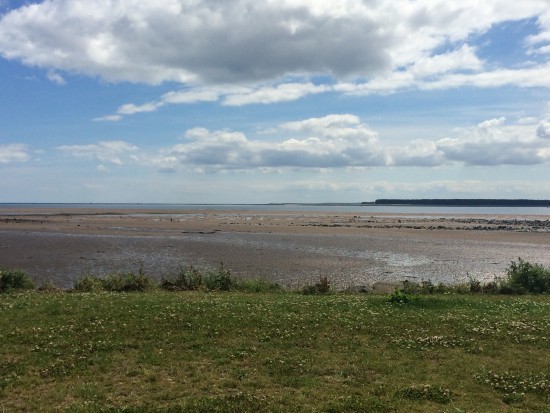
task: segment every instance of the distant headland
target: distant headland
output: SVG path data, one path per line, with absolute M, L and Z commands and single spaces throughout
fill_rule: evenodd
M 461 206 L 484 207 L 550 207 L 550 200 L 515 199 L 377 199 L 374 203 L 370 202 L 362 202 L 361 205 L 403 205 L 426 206 Z

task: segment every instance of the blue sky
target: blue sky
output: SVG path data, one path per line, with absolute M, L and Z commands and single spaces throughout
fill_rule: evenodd
M 0 0 L 0 202 L 159 202 L 182 203 L 354 202 L 388 198 L 550 198 L 550 8 L 547 0 L 450 1 L 308 0 L 152 0 L 52 0 L 44 2 Z

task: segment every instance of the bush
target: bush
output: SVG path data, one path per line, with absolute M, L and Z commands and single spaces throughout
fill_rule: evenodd
M 302 288 L 301 292 L 306 295 L 321 294 L 325 294 L 329 293 L 331 288 L 330 283 L 330 282 L 327 277 L 320 277 L 320 281 L 317 283 L 313 285 L 306 286 Z
M 401 292 L 397 287 L 394 292 L 391 294 L 387 296 L 387 301 L 391 303 L 398 304 L 405 304 L 410 302 L 414 300 L 413 299 L 412 296 L 407 293 Z
M 118 292 L 145 291 L 154 288 L 154 282 L 148 277 L 140 271 L 138 274 L 130 272 L 120 274 L 116 274 L 105 277 L 100 277 L 89 275 L 78 281 L 74 285 L 74 289 L 81 292 L 90 292 L 107 291 Z
M 123 292 L 138 291 L 145 291 L 154 288 L 154 282 L 147 276 L 140 271 L 138 274 L 131 272 L 120 274 L 115 274 L 102 279 L 103 288 L 107 291 Z
M 28 274 L 21 270 L 4 269 L 0 269 L 0 292 L 8 292 L 12 290 L 33 289 L 34 285 Z
M 90 275 L 86 275 L 85 277 L 75 282 L 73 286 L 74 290 L 81 292 L 95 292 L 102 291 L 103 287 L 101 279 L 98 277 Z
M 261 293 L 269 293 L 280 292 L 284 291 L 282 287 L 279 284 L 270 282 L 263 280 L 247 279 L 237 281 L 235 285 L 235 289 L 242 292 Z
M 539 264 L 532 264 L 519 258 L 518 257 L 518 262 L 512 261 L 510 267 L 507 271 L 507 278 L 503 281 L 502 289 L 504 293 L 531 293 L 535 294 L 550 293 L 550 269 L 548 269 Z
M 232 290 L 235 285 L 235 283 L 231 276 L 230 271 L 225 269 L 222 262 L 219 269 L 215 272 L 208 272 L 203 278 L 204 286 L 207 290 L 218 291 L 228 291 Z
M 162 280 L 161 284 L 161 288 L 168 290 L 177 291 L 197 290 L 201 288 L 203 284 L 203 277 L 201 273 L 196 269 L 192 266 L 186 269 L 180 268 L 179 272 L 171 279 L 166 279 Z

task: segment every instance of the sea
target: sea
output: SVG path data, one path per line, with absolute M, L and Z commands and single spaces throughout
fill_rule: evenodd
M 425 206 L 403 205 L 379 205 L 355 203 L 281 203 L 259 204 L 231 204 L 159 203 L 0 203 L 0 215 L 14 215 L 23 210 L 32 208 L 51 209 L 67 209 L 65 210 L 88 208 L 103 210 L 127 210 L 130 214 L 132 210 L 149 211 L 195 211 L 199 210 L 210 211 L 230 211 L 301 212 L 336 213 L 381 214 L 400 214 L 426 216 L 472 215 L 495 216 L 503 215 L 512 216 L 518 219 L 536 216 L 547 216 L 550 220 L 550 207 L 490 207 L 468 206 Z

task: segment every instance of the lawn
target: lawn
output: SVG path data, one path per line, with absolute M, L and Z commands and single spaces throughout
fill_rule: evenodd
M 151 291 L 139 293 L 24 292 L 0 294 L 0 411 L 139 412 L 487 412 L 550 411 L 550 295 L 520 296 L 443 294 L 423 295 L 407 303 L 390 302 L 387 297 L 364 294 L 305 295 L 296 293 L 190 292 Z

